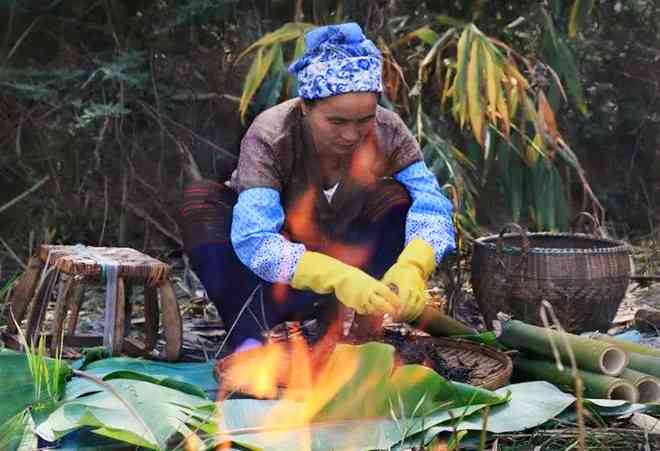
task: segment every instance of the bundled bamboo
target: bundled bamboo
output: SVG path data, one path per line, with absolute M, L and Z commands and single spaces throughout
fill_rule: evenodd
M 560 355 L 561 361 L 570 364 L 570 357 L 560 333 L 556 331 L 531 325 L 515 320 L 510 320 L 503 323 L 502 332 L 498 339 L 504 345 L 511 348 L 532 352 L 544 357 L 553 358 L 551 339 Z M 566 333 L 565 337 L 575 357 L 578 368 L 611 376 L 617 376 L 621 374 L 628 364 L 628 355 L 621 349 L 609 343 Z
M 640 372 L 648 374 L 655 377 L 660 378 L 660 358 L 658 357 L 631 352 L 627 355 L 629 355 L 629 368 Z
M 625 380 L 588 371 L 578 370 L 577 374 L 583 381 L 585 397 L 603 399 L 617 399 L 636 403 L 640 395 L 634 385 Z M 575 391 L 575 381 L 571 373 L 571 369 L 566 367 L 560 371 L 555 364 L 544 360 L 533 360 L 517 356 L 514 360 L 514 369 L 517 375 L 522 375 L 529 379 L 538 380 L 544 380 L 571 391 Z
M 660 401 L 660 380 L 650 375 L 627 368 L 619 377 L 629 382 L 635 386 L 639 394 L 638 402 L 643 403 L 654 403 Z

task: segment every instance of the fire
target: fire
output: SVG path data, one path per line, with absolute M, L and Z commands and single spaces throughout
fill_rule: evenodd
M 274 443 L 281 432 L 283 440 L 287 430 L 294 429 L 304 431 L 319 413 L 331 403 L 343 405 L 343 400 L 335 399 L 347 382 L 354 378 L 359 368 L 359 362 L 357 356 L 353 354 L 328 360 L 336 346 L 342 325 L 340 320 L 329 327 L 326 335 L 313 346 L 309 346 L 303 336 L 293 336 L 287 341 L 270 342 L 262 347 L 234 354 L 221 363 L 220 368 L 221 393 L 217 396 L 219 400 L 225 399 L 236 391 L 258 398 L 267 399 L 278 399 L 282 401 L 276 404 L 266 420 L 255 429 L 268 432 Z M 366 391 L 373 389 L 374 384 L 368 376 L 364 382 Z M 301 434 L 309 435 L 310 443 L 301 443 L 299 449 L 311 449 L 311 434 Z M 220 436 L 232 432 L 219 430 Z M 292 403 L 299 407 L 292 409 Z
M 323 241 L 323 235 L 316 221 L 315 210 L 315 205 L 318 194 L 317 189 L 311 187 L 305 191 L 289 209 L 287 212 L 286 222 L 289 233 L 295 237 L 295 241 L 306 243 L 308 247 L 319 247 Z

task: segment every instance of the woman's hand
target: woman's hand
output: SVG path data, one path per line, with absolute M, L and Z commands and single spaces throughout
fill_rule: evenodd
M 382 280 L 391 290 L 398 294 L 401 304 L 400 312 L 394 317 L 398 320 L 405 322 L 411 322 L 418 318 L 421 314 L 427 301 L 426 282 L 422 277 L 418 268 L 413 265 L 405 263 L 396 263 L 387 271 Z
M 382 314 L 387 313 L 395 317 L 399 315 L 402 305 L 397 295 L 389 289 L 387 285 L 357 268 L 344 263 L 332 257 L 316 252 L 306 251 L 299 262 L 290 285 L 295 289 L 308 289 L 320 294 L 334 293 L 338 300 L 360 314 Z
M 397 318 L 402 321 L 409 322 L 416 320 L 421 314 L 428 299 L 426 291 L 426 282 L 436 266 L 434 249 L 427 242 L 421 239 L 414 239 L 406 246 L 393 266 L 384 275 L 382 282 L 397 292 L 401 303 L 401 308 Z

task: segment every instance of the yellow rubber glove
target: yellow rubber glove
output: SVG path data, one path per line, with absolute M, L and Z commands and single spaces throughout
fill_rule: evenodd
M 388 313 L 396 316 L 400 303 L 398 297 L 383 283 L 359 269 L 344 263 L 332 257 L 316 252 L 306 251 L 299 262 L 291 282 L 292 287 L 298 289 L 308 289 L 320 294 L 334 294 L 340 302 L 353 309 L 360 314 L 381 314 Z
M 395 288 L 402 305 L 398 318 L 402 321 L 409 322 L 418 318 L 424 309 L 428 297 L 426 291 L 426 282 L 436 266 L 435 253 L 431 245 L 422 239 L 416 238 L 409 243 L 404 249 L 393 266 L 386 272 L 382 280 L 388 287 Z

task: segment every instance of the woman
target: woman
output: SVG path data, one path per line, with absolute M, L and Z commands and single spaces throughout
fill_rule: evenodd
M 289 68 L 297 78 L 299 97 L 282 103 L 258 115 L 242 140 L 238 166 L 231 183 L 236 192 L 219 184 L 199 183 L 186 190 L 184 240 L 194 269 L 229 330 L 229 342 L 239 351 L 262 344 L 262 332 L 283 321 L 302 317 L 315 307 L 330 306 L 338 301 L 364 315 L 388 314 L 407 322 L 419 317 L 426 301 L 426 281 L 445 255 L 455 249 L 450 202 L 444 197 L 433 174 L 426 167 L 418 144 L 398 115 L 378 106 L 378 96 L 382 91 L 380 53 L 355 22 L 318 28 L 306 34 L 306 53 Z

